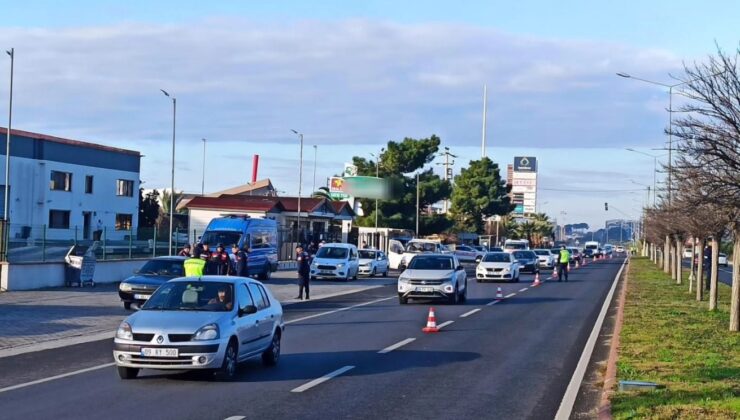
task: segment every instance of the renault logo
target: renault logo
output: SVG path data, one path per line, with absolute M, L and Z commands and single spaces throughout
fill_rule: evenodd
M 163 335 L 162 337 L 161 335 L 157 337 L 157 343 L 162 344 L 164 340 Z

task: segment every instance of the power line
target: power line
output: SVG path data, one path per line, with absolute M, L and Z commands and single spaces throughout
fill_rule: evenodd
M 640 192 L 645 189 L 635 189 L 613 190 L 599 190 L 577 189 L 565 189 L 543 188 L 538 188 L 541 190 L 547 191 L 570 192 L 597 192 L 601 193 L 624 192 Z

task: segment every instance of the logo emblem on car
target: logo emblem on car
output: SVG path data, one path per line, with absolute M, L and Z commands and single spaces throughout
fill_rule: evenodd
M 423 285 L 426 285 L 428 283 L 425 281 L 421 281 L 422 286 Z
M 157 337 L 157 343 L 162 344 L 164 340 L 163 335 L 162 337 L 161 335 Z

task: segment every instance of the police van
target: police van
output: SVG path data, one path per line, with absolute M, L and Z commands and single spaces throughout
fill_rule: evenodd
M 226 214 L 221 217 L 212 219 L 200 239 L 199 245 L 208 244 L 210 250 L 215 251 L 217 244 L 222 244 L 227 252 L 231 253 L 231 246 L 236 243 L 240 249 L 248 249 L 248 272 L 249 276 L 265 280 L 269 279 L 272 272 L 276 271 L 278 266 L 277 241 L 277 224 L 275 220 L 259 218 L 253 218 L 247 215 Z

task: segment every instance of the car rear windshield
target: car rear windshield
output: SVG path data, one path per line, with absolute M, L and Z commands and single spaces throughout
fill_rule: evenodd
M 377 252 L 373 251 L 360 250 L 359 252 L 358 250 L 359 258 L 366 259 L 373 259 L 376 257 L 376 253 Z
M 489 253 L 484 256 L 483 261 L 486 262 L 510 262 L 510 255 L 507 253 Z
M 153 259 L 144 264 L 144 266 L 139 270 L 139 274 L 150 275 L 172 276 L 175 277 L 184 275 L 184 267 L 183 269 L 184 260 Z
M 229 248 L 232 244 L 239 244 L 242 235 L 240 232 L 232 231 L 206 231 L 201 238 L 201 242 L 213 247 L 220 243 Z
M 436 256 L 432 257 L 420 256 L 415 256 L 411 261 L 408 268 L 418 270 L 452 270 L 453 261 L 450 257 Z
M 436 252 L 436 244 L 432 243 L 413 242 L 409 242 L 406 249 L 406 252 L 418 253 L 421 252 Z
M 345 248 L 326 246 L 322 246 L 318 251 L 316 255 L 317 258 L 338 259 L 346 259 L 348 254 L 348 250 L 349 249 Z
M 532 259 L 536 258 L 536 256 L 533 252 L 529 251 L 516 251 L 512 254 L 518 259 Z
M 233 285 L 229 283 L 196 281 L 192 282 L 177 281 L 166 283 L 159 287 L 141 309 L 146 310 L 191 311 L 225 312 L 233 309 Z
M 585 249 L 588 249 L 593 250 L 598 249 L 598 246 L 596 245 L 587 245 L 586 244 Z
M 526 245 L 522 243 L 511 243 L 505 245 L 505 248 L 511 250 L 521 250 L 526 249 Z

